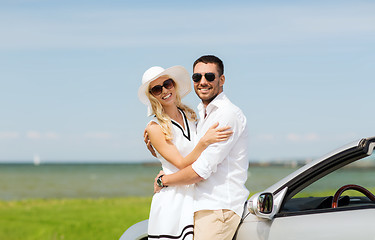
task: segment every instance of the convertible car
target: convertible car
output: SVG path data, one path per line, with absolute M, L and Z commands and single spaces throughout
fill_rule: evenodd
M 255 194 L 245 203 L 243 216 L 234 239 L 239 240 L 254 240 L 317 239 L 321 240 L 346 239 L 375 239 L 375 196 L 370 192 L 375 192 L 375 137 L 371 137 L 356 141 L 318 159 L 307 164 L 265 190 Z M 147 220 L 132 226 L 121 236 L 120 240 L 142 240 L 147 239 Z

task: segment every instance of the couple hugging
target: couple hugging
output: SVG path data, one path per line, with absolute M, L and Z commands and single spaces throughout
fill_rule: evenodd
M 154 116 L 145 129 L 145 139 L 149 148 L 162 164 L 162 170 L 155 179 L 154 187 L 155 193 L 152 200 L 148 228 L 148 239 L 193 239 L 197 240 L 220 239 L 232 239 L 240 222 L 244 205 L 249 193 L 245 186 L 247 178 L 248 161 L 247 154 L 247 126 L 246 118 L 240 109 L 227 98 L 223 91 L 225 80 L 223 63 L 218 57 L 211 55 L 205 55 L 196 60 L 193 65 L 193 73 L 192 78 L 195 92 L 201 101 L 198 107 L 199 120 L 194 111 L 186 105 L 182 104 L 181 99 L 191 91 L 191 85 L 189 73 L 186 69 L 180 66 L 176 66 L 166 69 L 159 67 L 152 67 L 145 72 L 142 79 L 142 84 L 138 92 L 138 97 L 148 108 L 148 114 Z

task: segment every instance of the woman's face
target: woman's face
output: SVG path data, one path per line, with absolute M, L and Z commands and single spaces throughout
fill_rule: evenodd
M 151 91 L 151 93 L 161 104 L 163 107 L 168 105 L 175 104 L 176 96 L 176 92 L 173 81 L 173 85 L 170 85 L 170 81 L 167 81 L 171 78 L 167 76 L 161 76 L 155 80 L 150 83 L 149 88 L 150 90 L 156 86 L 158 86 L 155 88 L 160 88 L 160 86 L 164 86 L 161 89 L 161 93 L 159 94 L 152 93 L 154 91 Z

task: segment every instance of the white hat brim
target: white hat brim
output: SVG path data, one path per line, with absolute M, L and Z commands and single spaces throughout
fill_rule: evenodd
M 182 66 L 175 66 L 168 68 L 156 75 L 142 83 L 138 90 L 138 97 L 140 101 L 148 107 L 148 115 L 152 115 L 151 104 L 146 94 L 146 91 L 148 91 L 149 84 L 153 81 L 162 76 L 168 76 L 174 80 L 177 83 L 178 87 L 179 94 L 181 98 L 185 97 L 191 90 L 191 85 L 190 76 L 187 70 Z

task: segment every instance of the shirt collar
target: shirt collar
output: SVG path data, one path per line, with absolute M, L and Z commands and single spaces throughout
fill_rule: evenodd
M 226 96 L 223 92 L 218 95 L 208 104 L 206 108 L 205 108 L 203 103 L 201 101 L 198 106 L 198 108 L 197 106 L 199 112 L 203 114 L 204 117 L 204 111 L 206 111 L 207 116 L 211 111 L 219 106 L 221 102 L 225 101 L 226 97 Z

